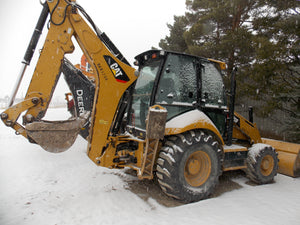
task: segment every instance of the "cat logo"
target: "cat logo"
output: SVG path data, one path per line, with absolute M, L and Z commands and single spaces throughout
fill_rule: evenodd
M 125 83 L 129 81 L 129 79 L 125 72 L 123 70 L 117 62 L 111 57 L 107 55 L 104 55 L 104 58 L 107 63 L 117 82 Z

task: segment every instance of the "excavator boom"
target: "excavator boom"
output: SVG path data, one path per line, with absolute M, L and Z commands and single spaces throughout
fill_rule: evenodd
M 87 119 L 92 118 L 90 122 L 91 124 L 88 152 L 89 156 L 94 162 L 99 161 L 107 141 L 110 131 L 114 125 L 114 120 L 118 113 L 123 95 L 136 79 L 135 70 L 130 65 L 105 34 L 100 32 L 82 8 L 74 1 L 66 1 L 58 0 L 56 1 L 46 1 L 43 5 L 43 9 L 41 15 L 29 46 L 24 58 L 23 64 L 29 65 L 34 50 L 36 46 L 42 29 L 49 14 L 50 16 L 50 26 L 29 86 L 24 101 L 16 105 L 12 105 L 5 111 L 1 115 L 2 120 L 7 126 L 11 127 L 34 143 L 40 144 L 44 149 L 54 152 L 59 152 L 64 150 L 72 144 L 80 130 L 84 127 Z M 65 55 L 74 52 L 73 37 L 76 41 L 85 55 L 95 74 L 93 106 L 90 117 L 83 113 L 80 118 L 62 122 L 48 122 L 42 120 L 47 110 L 60 75 Z M 23 118 L 23 125 L 19 124 L 17 121 L 22 112 L 26 112 Z M 80 14 L 85 15 L 94 29 L 93 31 Z M 50 142 L 45 141 L 45 137 L 51 137 L 52 141 Z M 16 87 L 20 85 L 21 79 L 18 80 Z

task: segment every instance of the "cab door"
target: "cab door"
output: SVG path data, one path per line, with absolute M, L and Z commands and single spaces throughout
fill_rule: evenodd
M 201 62 L 201 99 L 200 103 L 202 111 L 206 113 L 208 116 L 214 123 L 222 135 L 224 135 L 226 128 L 226 119 L 227 113 L 226 98 L 224 84 L 220 71 L 216 68 L 215 64 L 209 61 Z
M 168 113 L 168 120 L 176 116 L 188 111 L 195 109 L 197 101 L 198 96 L 197 73 L 197 58 L 195 57 L 181 54 L 169 53 L 167 57 L 161 72 L 155 92 L 155 98 L 153 104 L 158 104 L 163 106 L 167 109 Z

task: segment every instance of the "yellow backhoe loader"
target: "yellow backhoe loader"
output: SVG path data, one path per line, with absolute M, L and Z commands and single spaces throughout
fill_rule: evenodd
M 235 70 L 232 74 L 232 81 L 229 104 L 227 102 L 221 73 L 226 67 L 225 63 L 215 60 L 162 50 L 150 50 L 135 56 L 137 71 L 131 66 L 107 36 L 99 30 L 83 8 L 73 0 L 47 0 L 43 5 L 42 11 L 24 58 L 23 65 L 11 98 L 8 109 L 1 113 L 1 118 L 5 125 L 14 129 L 19 134 L 50 152 L 63 152 L 72 145 L 79 133 L 88 141 L 87 155 L 97 165 L 109 168 L 132 168 L 140 179 L 157 179 L 161 188 L 167 195 L 184 202 L 194 202 L 208 197 L 214 190 L 223 171 L 245 170 L 251 180 L 259 184 L 271 183 L 278 169 L 292 176 L 299 176 L 299 145 L 285 153 L 278 150 L 287 149 L 287 144 L 275 145 L 279 142 L 262 139 L 256 126 L 251 119 L 246 119 L 234 111 Z M 72 94 L 73 105 L 72 118 L 65 121 L 47 121 L 43 120 L 59 77 L 62 72 Z M 48 15 L 50 19 L 48 26 L 48 32 L 24 100 L 14 106 L 14 100 L 27 66 L 30 62 Z M 93 81 L 78 70 L 64 56 L 74 51 L 73 38 L 79 45 L 92 69 L 94 77 Z M 23 112 L 22 125 L 17 121 Z

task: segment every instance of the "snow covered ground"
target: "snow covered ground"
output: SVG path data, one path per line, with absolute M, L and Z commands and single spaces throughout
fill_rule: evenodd
M 63 153 L 53 154 L 42 150 L 39 146 L 31 144 L 23 137 L 15 135 L 12 129 L 5 127 L 1 122 L 0 130 L 0 225 L 61 225 L 65 224 L 70 225 L 122 224 L 139 225 L 188 224 L 231 225 L 235 224 L 256 225 L 260 224 L 269 225 L 300 225 L 300 178 L 295 179 L 281 175 L 277 175 L 274 183 L 260 186 L 255 185 L 246 178 L 243 173 L 225 173 L 221 178 L 215 195 L 208 199 L 196 203 L 184 205 L 164 196 L 153 182 L 147 181 L 138 181 L 131 171 L 114 170 L 98 167 L 86 156 L 86 141 L 79 137 L 70 150 Z M 63 109 L 49 109 L 50 117 L 67 116 Z

